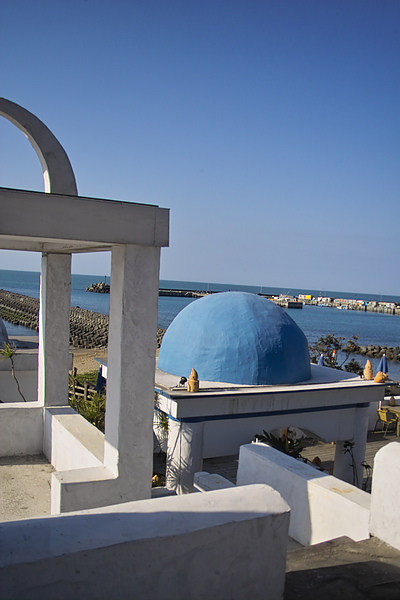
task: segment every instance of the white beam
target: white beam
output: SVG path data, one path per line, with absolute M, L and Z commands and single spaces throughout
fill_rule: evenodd
M 52 243 L 64 246 L 68 243 L 79 244 L 83 247 L 87 246 L 89 251 L 91 245 L 129 244 L 150 245 L 160 247 L 169 245 L 169 210 L 149 205 L 94 198 L 88 198 L 0 188 L 0 248 L 11 237 L 14 243 L 20 242 L 19 250 L 26 250 L 25 245 L 33 241 L 37 243 Z

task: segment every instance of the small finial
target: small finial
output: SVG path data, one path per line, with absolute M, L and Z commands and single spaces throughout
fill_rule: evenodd
M 199 385 L 198 374 L 194 368 L 192 368 L 189 379 L 187 385 L 187 391 L 190 392 L 198 392 L 199 390 Z
M 366 380 L 372 380 L 373 378 L 373 371 L 372 366 L 370 360 L 367 360 L 363 373 Z

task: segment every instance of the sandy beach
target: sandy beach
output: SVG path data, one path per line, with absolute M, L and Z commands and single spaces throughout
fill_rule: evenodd
M 100 365 L 95 359 L 107 359 L 107 348 L 98 348 L 96 349 L 72 349 L 73 359 L 73 367 L 76 367 L 78 373 L 84 373 L 96 370 L 98 370 Z

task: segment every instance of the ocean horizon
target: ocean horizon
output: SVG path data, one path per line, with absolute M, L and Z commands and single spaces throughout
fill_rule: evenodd
M 160 289 L 170 289 L 218 292 L 223 291 L 244 291 L 257 294 L 260 293 L 267 295 L 278 295 L 283 294 L 293 296 L 297 296 L 301 294 L 310 294 L 316 297 L 320 296 L 327 297 L 350 299 L 355 299 L 365 301 L 380 301 L 400 303 L 400 296 L 377 293 L 369 293 L 349 291 L 341 291 L 325 289 L 296 288 L 273 286 L 261 286 L 227 283 L 206 282 L 198 281 L 184 281 L 178 280 L 160 279 L 159 285 Z M 2 287 L 2 282 L 14 283 L 20 285 L 28 284 L 28 289 L 35 290 L 39 295 L 40 272 L 34 271 L 25 271 L 0 269 L 0 287 Z M 78 274 L 73 273 L 71 276 L 71 284 L 72 290 L 85 288 L 93 283 L 97 283 L 101 281 L 110 282 L 110 276 Z
M 304 305 L 303 309 L 284 309 L 304 332 L 309 344 L 313 344 L 322 336 L 330 334 L 347 339 L 358 335 L 358 342 L 362 345 L 400 346 L 400 316 L 360 311 L 344 311 L 333 308 Z M 196 282 L 189 282 L 169 280 L 160 280 L 160 288 L 169 289 L 208 291 L 242 291 L 275 295 L 282 293 L 297 295 L 301 293 L 310 293 L 314 295 L 324 295 L 343 298 L 355 298 L 361 300 L 380 300 L 393 302 L 400 301 L 397 297 L 381 295 L 357 294 L 325 290 L 287 289 L 278 288 Z M 101 277 L 94 275 L 71 274 L 71 305 L 108 315 L 110 295 L 86 292 L 86 287 L 101 281 L 109 282 L 109 277 Z M 40 272 L 0 270 L 0 288 L 39 299 Z M 160 296 L 158 303 L 158 326 L 166 329 L 178 313 L 196 299 L 165 296 Z M 10 335 L 35 335 L 34 331 L 4 323 Z M 391 360 L 389 375 L 400 380 L 400 364 Z M 366 357 L 356 356 L 355 358 L 363 364 Z M 378 360 L 371 359 L 374 369 Z

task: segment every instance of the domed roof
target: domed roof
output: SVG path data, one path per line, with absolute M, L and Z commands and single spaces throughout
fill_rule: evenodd
M 192 368 L 196 370 L 200 380 L 224 382 L 236 384 L 265 385 L 295 383 L 311 378 L 310 363 L 307 340 L 302 331 L 285 310 L 263 297 L 243 292 L 227 292 L 209 295 L 191 303 L 178 314 L 165 333 L 160 350 L 158 365 L 160 370 L 175 375 L 188 377 Z

